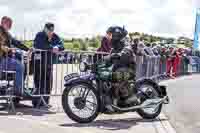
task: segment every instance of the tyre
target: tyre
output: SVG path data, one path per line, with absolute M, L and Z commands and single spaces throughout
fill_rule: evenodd
M 155 119 L 161 112 L 162 108 L 162 104 L 158 105 L 158 106 L 156 105 L 151 108 L 146 108 L 138 109 L 137 112 L 142 118 L 147 119 Z M 146 84 L 139 85 L 139 90 L 148 91 L 152 93 L 150 95 L 145 97 L 142 102 L 143 102 L 148 99 L 155 98 L 159 98 L 159 93 L 156 87 L 151 84 L 146 83 Z
M 62 105 L 65 112 L 68 116 L 68 117 L 76 122 L 81 123 L 88 123 L 93 121 L 94 120 L 95 120 L 99 113 L 100 107 L 99 97 L 96 90 L 90 85 L 83 83 L 76 83 L 78 84 L 74 84 L 66 88 L 65 89 L 62 96 Z M 87 115 L 87 111 L 91 113 Z

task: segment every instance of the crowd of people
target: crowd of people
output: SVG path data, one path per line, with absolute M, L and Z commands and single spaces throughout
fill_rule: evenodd
M 151 62 L 151 65 L 156 65 L 154 64 L 156 63 L 152 64 L 152 60 L 160 59 L 158 64 L 156 64 L 159 69 L 155 70 L 160 74 L 165 74 L 171 78 L 174 78 L 187 71 L 190 60 L 189 60 L 188 56 L 192 56 L 192 50 L 188 48 L 177 48 L 173 46 L 157 44 L 153 43 L 144 43 L 144 41 L 138 36 L 134 36 L 136 37 L 127 38 L 128 42 L 130 42 L 133 49 L 138 57 L 137 60 L 138 64 L 143 64 L 144 67 L 143 67 L 145 70 L 145 64 L 147 67 L 147 61 Z M 111 51 L 111 39 L 112 37 L 110 33 L 108 32 L 107 31 L 106 36 L 103 37 L 100 48 L 96 51 L 101 52 L 105 52 L 110 53 Z M 144 74 L 143 74 L 143 76 L 148 76 Z M 153 68 L 156 66 L 152 66 Z M 152 73 L 151 76 L 153 75 Z

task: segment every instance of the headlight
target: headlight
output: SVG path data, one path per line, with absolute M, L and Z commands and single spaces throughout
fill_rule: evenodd
M 85 62 L 81 62 L 79 68 L 81 72 L 85 72 L 87 69 L 87 64 Z

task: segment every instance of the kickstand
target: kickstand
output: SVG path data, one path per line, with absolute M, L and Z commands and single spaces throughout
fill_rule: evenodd
M 41 104 L 45 106 L 46 107 L 48 107 L 48 105 L 44 99 L 43 95 L 42 97 L 41 95 L 39 102 L 38 102 L 36 107 L 39 109 Z

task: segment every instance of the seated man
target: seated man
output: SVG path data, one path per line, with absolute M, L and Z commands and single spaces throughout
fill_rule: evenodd
M 22 95 L 23 83 L 24 65 L 19 61 L 13 57 L 14 52 L 15 54 L 15 49 L 10 47 L 12 47 L 13 44 L 16 47 L 20 48 L 27 51 L 28 49 L 28 48 L 20 43 L 21 42 L 11 37 L 11 35 L 7 32 L 11 29 L 12 25 L 12 21 L 11 18 L 5 16 L 5 17 L 2 18 L 0 28 L 0 47 L 1 45 L 0 52 L 0 70 L 3 71 L 3 70 L 8 71 L 16 71 L 15 83 L 16 87 L 15 92 L 16 95 L 20 96 Z
M 112 103 L 112 99 L 113 97 L 113 104 L 116 105 L 118 100 L 121 96 L 126 99 L 124 103 L 128 104 L 132 103 L 137 104 L 138 102 L 135 92 L 135 88 L 132 85 L 134 85 L 136 81 L 135 82 L 136 66 L 136 57 L 134 52 L 130 44 L 131 43 L 126 40 L 126 35 L 129 34 L 127 30 L 121 27 L 117 26 L 114 26 L 109 28 L 112 34 L 111 44 L 112 48 L 111 53 L 107 58 L 106 63 L 108 66 L 112 65 L 113 67 L 112 79 L 114 84 L 111 92 L 112 94 L 112 98 L 110 96 L 110 90 L 105 90 L 106 96 L 105 95 L 106 108 L 108 112 L 112 112 L 114 111 L 111 105 Z M 125 86 L 130 84 L 131 82 L 131 87 L 129 87 Z M 120 86 L 123 85 L 123 87 Z

